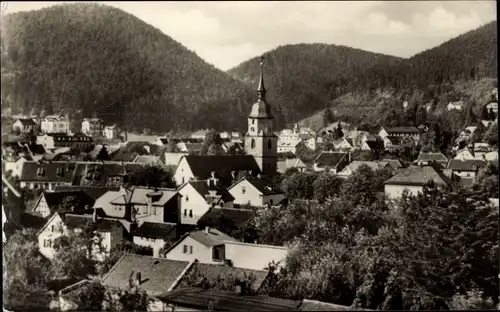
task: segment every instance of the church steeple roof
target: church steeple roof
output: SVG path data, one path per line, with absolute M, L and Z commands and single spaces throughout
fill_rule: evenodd
M 258 97 L 257 102 L 253 104 L 249 118 L 273 119 L 271 112 L 270 108 L 265 99 L 266 90 L 264 84 L 263 66 L 264 62 L 264 58 L 265 57 L 261 56 L 260 63 L 260 75 L 259 84 L 257 89 Z

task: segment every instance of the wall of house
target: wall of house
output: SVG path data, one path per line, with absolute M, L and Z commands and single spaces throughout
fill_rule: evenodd
M 62 222 L 61 218 L 57 214 L 38 236 L 38 244 L 40 252 L 46 257 L 53 260 L 55 253 L 54 247 L 53 249 L 54 240 L 62 236 L 66 231 L 66 229 Z M 47 244 L 50 240 L 50 244 L 48 246 Z
M 21 181 L 20 183 L 20 187 L 23 188 L 34 189 L 53 190 L 58 186 L 72 186 L 71 182 L 46 182 L 26 181 Z
M 162 239 L 149 238 L 137 236 L 133 236 L 133 242 L 139 246 L 150 247 L 153 249 L 153 257 L 159 257 L 159 251 L 164 247 L 165 243 L 166 242 Z
M 453 158 L 455 159 L 464 160 L 475 159 L 473 155 L 468 151 L 461 151 L 457 153 L 457 155 Z
M 164 207 L 160 206 L 154 206 L 148 207 L 148 205 L 142 205 L 134 204 L 133 206 L 137 211 L 136 217 L 139 222 L 144 222 L 163 223 L 164 221 Z
M 3 162 L 5 166 L 5 172 L 12 171 L 12 176 L 15 177 L 19 177 L 21 173 L 23 165 L 26 161 L 26 160 L 23 156 L 16 161 L 9 161 L 3 160 Z
M 202 263 L 214 263 L 212 260 L 212 255 L 211 248 L 203 245 L 189 236 L 186 236 L 184 240 L 179 243 L 165 255 L 167 259 L 183 261 L 192 261 L 196 259 Z M 188 246 L 187 247 L 187 253 L 184 253 L 184 245 Z M 192 254 L 191 251 L 190 247 L 192 247 Z
M 195 225 L 198 221 L 210 208 L 209 204 L 207 203 L 205 198 L 200 195 L 190 184 L 186 184 L 184 187 L 179 190 L 179 192 L 182 196 L 180 200 L 180 220 L 181 224 L 188 224 Z
M 476 178 L 476 172 L 474 171 L 459 171 L 453 170 L 453 174 L 454 174 L 462 178 Z
M 175 153 L 165 152 L 165 165 L 171 165 L 176 166 L 178 165 L 180 160 L 182 157 L 183 156 L 187 155 L 187 153 Z
M 42 193 L 40 200 L 37 204 L 33 209 L 33 212 L 35 212 L 42 216 L 43 218 L 47 218 L 50 214 L 50 211 L 48 206 L 44 195 Z
M 257 270 L 265 270 L 271 261 L 280 262 L 284 262 L 288 253 L 288 249 L 284 247 L 254 244 L 236 243 L 227 243 L 225 246 L 225 258 L 231 260 L 234 267 Z
M 263 197 L 263 204 L 264 206 L 268 204 L 271 205 L 275 205 L 281 201 L 285 198 L 285 196 L 282 192 L 282 194 L 276 194 L 268 195 Z
M 402 194 L 405 189 L 408 189 L 409 193 L 413 195 L 417 195 L 418 193 L 423 191 L 423 187 L 421 186 L 397 185 L 385 185 L 385 192 L 386 196 L 390 199 L 395 199 L 401 197 Z
M 37 136 L 37 138 L 36 143 L 41 145 L 46 149 L 51 149 L 55 148 L 55 144 L 54 139 L 52 136 L 44 135 L 42 136 Z
M 242 205 L 263 206 L 265 205 L 264 198 L 260 195 L 262 195 L 252 184 L 245 180 L 241 180 L 238 184 L 233 186 L 230 190 L 228 190 L 231 195 L 235 198 L 234 204 Z
M 186 182 L 188 182 L 191 178 L 195 177 L 194 176 L 187 162 L 184 157 L 179 163 L 173 177 L 175 182 L 178 187 Z

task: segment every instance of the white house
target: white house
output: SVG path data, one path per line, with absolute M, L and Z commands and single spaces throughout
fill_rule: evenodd
M 37 235 L 40 252 L 46 257 L 50 259 L 53 259 L 56 253 L 54 246 L 54 241 L 58 238 L 65 235 L 69 235 L 69 231 L 80 232 L 87 223 L 88 222 L 94 222 L 101 237 L 101 244 L 104 249 L 104 252 L 99 252 L 95 249 L 93 255 L 97 261 L 102 261 L 114 246 L 120 244 L 123 238 L 123 226 L 115 220 L 107 218 L 98 218 L 94 212 L 94 216 L 82 215 L 64 214 L 55 213 L 40 230 Z
M 203 230 L 186 233 L 173 245 L 165 252 L 165 258 L 167 259 L 181 261 L 192 261 L 196 259 L 201 263 L 224 263 L 217 255 L 213 256 L 213 247 L 222 245 L 227 241 L 237 241 L 237 240 L 215 229 L 207 227 Z
M 447 104 L 447 109 L 448 111 L 455 110 L 462 110 L 464 106 L 464 105 L 463 101 L 457 101 L 455 102 L 449 102 L 448 106 Z
M 184 156 L 189 154 L 186 152 L 165 152 L 164 158 L 165 162 L 165 165 L 169 166 L 177 166 L 179 163 L 183 155 Z
M 411 126 L 413 127 L 382 127 L 379 132 L 378 135 L 383 139 L 390 137 L 411 138 L 412 138 L 417 144 L 420 138 L 420 132 L 417 127 Z
M 232 241 L 226 241 L 223 245 L 217 246 L 214 248 L 219 251 L 214 253 L 219 256 L 219 260 L 226 261 L 230 261 L 233 267 L 256 270 L 266 270 L 269 264 L 274 261 L 276 263 L 284 266 L 289 249 L 289 248 L 281 246 L 277 246 L 257 244 L 247 243 Z
M 333 142 L 334 148 L 337 151 L 343 151 L 348 152 L 354 150 L 355 146 L 354 147 L 354 143 L 352 139 L 350 139 L 343 138 Z
M 410 166 L 410 167 L 403 169 L 394 176 L 385 182 L 385 194 L 390 199 L 396 199 L 400 197 L 406 189 L 410 193 L 408 194 L 415 196 L 423 191 L 423 186 L 432 179 L 436 185 L 440 187 L 443 187 L 449 184 L 449 178 L 448 178 L 432 166 Z
M 233 203 L 240 205 L 248 205 L 258 207 L 262 207 L 268 205 L 275 205 L 282 201 L 285 197 L 284 191 L 274 189 L 270 183 L 259 177 L 243 177 L 228 188 L 228 192 L 235 198 Z
M 31 161 L 27 161 L 22 164 L 20 179 L 20 188 L 22 188 L 52 190 L 59 186 L 71 186 L 73 181 L 73 175 L 75 168 L 75 163 L 63 162 L 42 163 Z
M 307 170 L 307 166 L 304 163 L 300 158 L 292 158 L 290 159 L 278 160 L 277 166 L 278 172 L 283 173 L 285 173 L 287 169 L 296 168 L 299 172 L 303 172 Z
M 41 132 L 46 133 L 65 133 L 69 132 L 69 121 L 67 117 L 63 115 L 50 115 L 41 120 Z
M 98 136 L 102 135 L 102 132 L 104 127 L 104 123 L 102 119 L 96 118 L 85 118 L 82 122 L 81 128 L 81 132 L 87 135 L 92 136 Z
M 5 172 L 7 172 L 11 171 L 11 175 L 14 177 L 18 177 L 22 174 L 21 173 L 23 166 L 23 164 L 28 161 L 25 157 L 20 157 L 16 159 L 18 160 L 10 160 L 4 159 L 2 160 L 5 167 L 4 168 Z
M 229 208 L 233 207 L 234 197 L 224 188 L 217 184 L 217 179 L 213 178 L 205 180 L 189 181 L 179 187 L 177 190 L 181 196 L 180 203 L 180 211 L 181 215 L 180 220 L 181 224 L 190 224 L 195 225 L 202 216 L 211 208 L 215 206 Z
M 382 169 L 388 169 L 392 171 L 392 167 L 390 166 L 388 162 L 380 161 L 352 161 L 350 164 L 345 167 L 342 171 L 338 173 L 338 176 L 343 177 L 349 177 L 355 172 L 362 166 L 364 165 L 369 167 L 370 169 L 374 171 Z
M 465 148 L 458 151 L 457 152 L 455 157 L 454 158 L 454 159 L 463 160 L 470 160 L 475 159 L 474 153 L 469 148 Z
M 13 129 L 14 131 L 18 131 L 21 133 L 34 133 L 36 129 L 36 123 L 32 120 L 34 119 L 26 118 L 18 118 L 13 124 Z
M 132 192 L 132 190 L 120 186 L 119 190 L 110 190 L 105 193 L 96 199 L 92 208 L 97 209 L 102 209 L 107 216 L 115 218 L 126 218 L 126 209 L 125 205 L 123 206 L 113 205 L 112 201 L 122 196 L 130 195 Z
M 106 139 L 111 140 L 116 139 L 118 136 L 118 128 L 116 124 L 112 124 L 114 125 L 104 127 L 103 134 Z
M 477 174 L 479 170 L 487 165 L 487 161 L 484 160 L 472 159 L 467 160 L 451 159 L 448 163 L 446 168 L 452 171 L 452 173 L 462 178 L 469 178 L 473 180 L 477 177 Z
M 133 238 L 133 243 L 140 246 L 152 248 L 153 252 L 153 257 L 160 257 L 160 251 L 165 247 L 165 243 L 172 240 L 176 238 L 177 231 L 176 230 L 176 223 L 165 223 L 147 222 L 143 222 L 136 230 L 132 232 Z

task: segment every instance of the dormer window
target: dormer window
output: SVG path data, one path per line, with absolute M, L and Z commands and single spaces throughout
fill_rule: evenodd
M 45 174 L 45 168 L 41 167 L 39 167 L 37 171 L 37 175 L 40 176 L 46 175 Z

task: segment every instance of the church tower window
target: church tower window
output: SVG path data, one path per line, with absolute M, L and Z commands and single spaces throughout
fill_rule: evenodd
M 255 141 L 253 138 L 251 141 L 251 147 L 252 149 L 255 148 Z
M 271 139 L 268 139 L 268 149 L 271 150 L 272 148 L 272 143 Z

